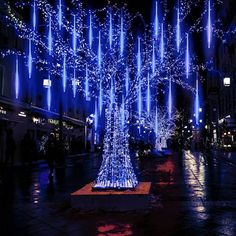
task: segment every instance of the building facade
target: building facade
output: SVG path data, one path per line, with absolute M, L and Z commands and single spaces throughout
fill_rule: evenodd
M 233 34 L 226 34 L 222 36 L 222 38 L 216 41 L 216 45 L 214 51 L 213 65 L 211 69 L 208 73 L 206 85 L 206 124 L 205 128 L 207 132 L 207 138 L 211 144 L 216 144 L 221 147 L 226 148 L 231 148 L 236 147 L 236 78 L 235 80 L 236 72 L 236 36 Z M 219 10 L 218 17 L 222 17 L 222 24 L 225 32 L 229 32 L 236 24 L 235 7 L 232 0 L 225 0 L 222 9 Z
M 27 63 L 19 56 L 19 82 L 20 89 L 18 99 L 15 95 L 16 59 L 16 55 L 9 55 L 4 57 L 0 57 L 0 148 L 0 162 L 5 162 L 6 133 L 11 130 L 16 143 L 16 163 L 21 159 L 21 141 L 26 133 L 30 133 L 31 138 L 40 146 L 43 139 L 53 132 L 57 136 L 64 141 L 66 149 L 70 152 L 76 153 L 84 151 L 87 139 L 86 134 L 86 117 L 91 113 L 85 109 L 89 106 L 82 96 L 78 95 L 72 100 L 72 92 L 64 95 L 56 94 L 52 94 L 52 107 L 48 111 L 46 99 L 46 90 L 43 86 L 44 74 L 38 72 L 34 69 L 32 78 L 29 80 L 27 73 Z M 6 1 L 0 0 L 0 49 L 3 53 L 9 49 L 15 51 L 25 51 L 27 48 L 27 42 L 17 37 L 17 33 L 13 27 L 6 27 L 4 17 L 8 14 Z M 21 17 L 16 11 L 17 17 Z M 81 148 L 75 147 L 77 145 Z

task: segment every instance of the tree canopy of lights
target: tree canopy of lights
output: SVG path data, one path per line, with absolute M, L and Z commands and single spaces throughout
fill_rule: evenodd
M 174 9 L 170 10 L 176 15 L 175 23 L 169 23 L 168 18 L 169 9 L 166 1 L 155 1 L 155 12 L 152 22 L 146 23 L 141 14 L 131 14 L 125 6 L 120 8 L 109 3 L 103 9 L 86 9 L 79 0 L 71 0 L 72 7 L 68 8 L 63 1 L 59 0 L 52 6 L 47 0 L 17 1 L 14 6 L 21 9 L 28 8 L 32 12 L 30 22 L 25 22 L 17 16 L 11 5 L 6 3 L 7 15 L 0 17 L 8 26 L 16 28 L 17 36 L 25 40 L 29 50 L 21 51 L 8 49 L 1 52 L 2 56 L 16 55 L 16 62 L 18 66 L 18 60 L 24 61 L 28 69 L 29 79 L 34 80 L 33 71 L 37 70 L 46 73 L 49 79 L 49 83 L 47 97 L 48 109 L 51 109 L 52 94 L 60 91 L 54 91 L 54 84 L 56 79 L 60 77 L 63 96 L 72 90 L 75 98 L 77 93 L 83 94 L 87 100 L 93 98 L 95 110 L 95 131 L 99 133 L 98 124 L 99 119 L 105 119 L 105 132 L 103 154 L 103 161 L 97 178 L 94 184 L 94 189 L 120 189 L 133 188 L 137 185 L 138 181 L 133 169 L 129 152 L 128 136 L 130 115 L 130 111 L 135 108 L 141 115 L 145 110 L 150 117 L 154 117 L 162 124 L 161 120 L 164 115 L 155 116 L 151 115 L 156 112 L 156 94 L 162 92 L 157 89 L 159 84 L 169 87 L 169 98 L 168 119 L 171 120 L 172 112 L 172 87 L 176 84 L 195 93 L 195 84 L 190 78 L 199 71 L 207 68 L 208 62 L 201 64 L 197 64 L 197 55 L 190 50 L 192 46 L 191 36 L 196 33 L 203 33 L 209 49 L 213 46 L 213 37 L 222 38 L 233 32 L 223 32 L 219 27 L 219 21 L 214 22 L 212 17 L 216 5 L 221 4 L 219 0 L 213 1 L 193 0 L 178 0 Z M 201 4 L 203 10 L 190 26 L 185 21 L 194 9 Z M 143 28 L 141 31 L 133 26 L 136 19 L 143 23 Z M 157 125 L 158 135 L 162 132 L 166 133 L 167 127 Z M 17 71 L 17 83 L 16 98 L 20 92 L 19 76 Z

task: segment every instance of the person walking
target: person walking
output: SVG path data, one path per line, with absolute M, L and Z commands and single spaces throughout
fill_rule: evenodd
M 49 170 L 49 178 L 52 178 L 53 176 L 55 161 L 55 156 L 57 153 L 57 146 L 56 139 L 53 133 L 52 132 L 49 136 L 49 137 L 45 144 L 45 156 L 48 164 Z
M 7 130 L 6 137 L 6 154 L 5 165 L 7 165 L 10 160 L 11 165 L 15 164 L 14 163 L 14 159 L 16 147 L 16 145 L 13 135 L 13 130 L 11 129 L 9 130 Z

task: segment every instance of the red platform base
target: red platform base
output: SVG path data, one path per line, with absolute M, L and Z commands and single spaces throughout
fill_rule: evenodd
M 92 183 L 90 183 L 73 193 L 71 193 L 71 207 L 87 211 L 94 210 L 122 211 L 147 209 L 149 207 L 150 199 L 150 194 L 151 182 L 140 182 L 135 189 L 131 190 L 118 191 L 114 190 L 92 191 Z

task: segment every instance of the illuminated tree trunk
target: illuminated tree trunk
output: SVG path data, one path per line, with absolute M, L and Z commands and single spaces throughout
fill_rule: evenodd
M 155 147 L 159 152 L 161 149 L 160 136 L 159 138 L 159 135 L 156 139 Z
M 121 110 L 116 103 L 109 106 L 105 112 L 106 118 L 105 133 L 103 153 L 103 160 L 96 180 L 94 185 L 94 189 L 127 189 L 134 188 L 138 183 L 131 161 L 129 150 L 128 137 L 128 128 L 122 125 L 121 116 Z
M 156 141 L 155 148 L 160 151 L 164 148 L 167 148 L 167 139 L 170 137 L 167 132 L 166 136 L 162 135 L 164 136 L 158 136 L 156 139 Z
M 162 137 L 161 142 L 161 148 L 167 148 L 167 139 L 164 137 Z

